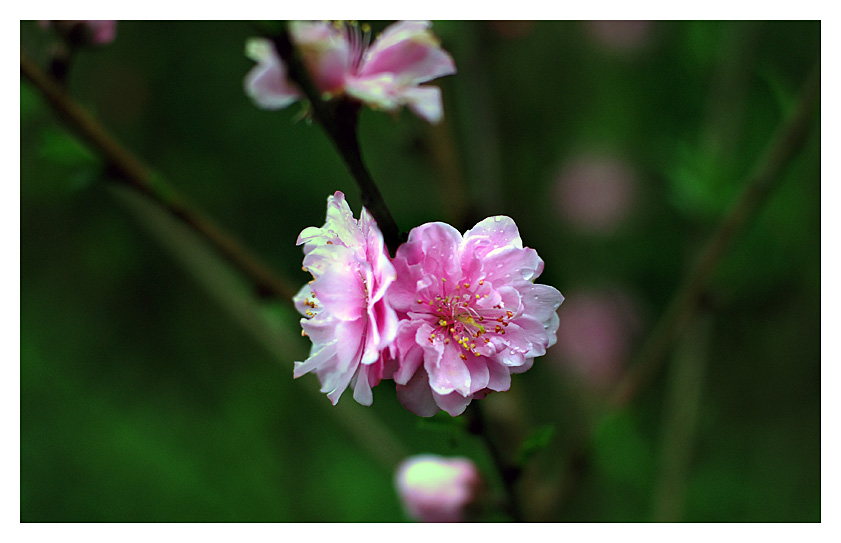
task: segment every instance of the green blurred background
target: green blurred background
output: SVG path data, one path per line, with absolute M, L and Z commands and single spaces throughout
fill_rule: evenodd
M 460 72 L 435 83 L 443 89 L 446 122 L 432 128 L 406 110 L 396 115 L 365 110 L 360 123 L 363 153 L 401 230 L 439 219 L 464 229 L 488 215 L 505 214 L 515 218 L 525 244 L 536 249 L 547 264 L 540 280 L 564 292 L 558 344 L 503 392 L 482 401 L 513 457 L 522 440 L 544 444 L 529 458 L 521 489 L 529 519 L 557 521 L 820 521 L 820 126 L 817 120 L 771 197 L 732 245 L 713 278 L 704 308 L 651 383 L 626 409 L 603 411 L 605 396 L 660 315 L 700 249 L 734 199 L 777 126 L 794 108 L 801 85 L 820 56 L 820 22 L 439 22 L 433 26 Z M 399 406 L 391 382 L 374 388 L 374 406 L 361 409 L 347 392 L 335 408 L 318 392 L 314 375 L 292 381 L 292 362 L 306 357 L 308 344 L 287 304 L 255 300 L 242 280 L 185 230 L 143 202 L 102 182 L 99 162 L 66 132 L 32 86 L 21 81 L 21 521 L 404 521 L 392 481 L 395 459 L 421 452 L 471 456 L 486 474 L 492 497 L 502 488 L 483 446 L 446 415 L 421 420 Z M 302 228 L 323 223 L 327 195 L 341 189 L 358 214 L 359 192 L 319 127 L 296 121 L 300 105 L 273 112 L 257 109 L 243 92 L 242 80 L 253 64 L 244 55 L 245 40 L 255 31 L 245 22 L 124 22 L 113 45 L 79 54 L 72 65 L 68 90 L 126 145 L 294 285 L 307 281 L 295 239 Z M 44 66 L 56 38 L 30 21 L 22 21 L 21 50 Z M 593 427 L 585 460 L 568 469 L 577 439 Z M 482 520 L 507 520 L 489 507 Z

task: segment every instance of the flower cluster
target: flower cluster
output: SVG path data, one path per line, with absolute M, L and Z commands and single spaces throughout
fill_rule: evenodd
M 297 242 L 304 245 L 304 266 L 315 278 L 295 296 L 296 306 L 305 317 L 301 321 L 304 333 L 314 342 L 309 359 L 295 366 L 295 377 L 314 370 L 322 381 L 322 389 L 335 405 L 346 386 L 353 386 L 356 401 L 368 405 L 372 402 L 371 387 L 384 378 L 394 379 L 401 404 L 418 415 L 430 416 L 442 409 L 454 416 L 461 414 L 472 400 L 509 388 L 511 374 L 524 372 L 555 343 L 559 320 L 556 312 L 564 297 L 554 287 L 535 283 L 544 266 L 535 250 L 524 247 L 514 220 L 500 215 L 483 220 L 463 235 L 449 225 L 437 221 L 413 229 L 391 261 L 384 247 L 382 235 L 365 208 L 356 222 L 340 191 L 328 199 L 327 223 L 321 228 L 305 228 Z
M 296 21 L 290 24 L 290 38 L 299 51 L 314 83 L 325 99 L 341 96 L 346 96 L 379 110 L 394 111 L 405 105 L 422 118 L 432 123 L 438 122 L 443 116 L 441 93 L 439 87 L 420 85 L 430 80 L 455 73 L 455 65 L 449 54 L 443 50 L 428 21 L 401 21 L 390 26 L 370 45 L 370 28 L 358 24 Z M 267 109 L 281 109 L 300 99 L 301 93 L 297 86 L 288 79 L 286 68 L 270 40 L 254 38 L 247 42 L 246 53 L 257 64 L 245 78 L 245 90 L 258 106 Z

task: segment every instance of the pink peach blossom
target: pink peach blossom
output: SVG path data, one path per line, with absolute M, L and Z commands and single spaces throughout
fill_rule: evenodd
M 393 309 L 386 304 L 385 293 L 395 279 L 395 271 L 385 250 L 383 237 L 374 220 L 364 207 L 357 222 L 342 194 L 338 191 L 328 198 L 326 222 L 322 228 L 310 227 L 303 230 L 296 241 L 298 245 L 304 244 L 304 267 L 315 279 L 303 287 L 294 298 L 295 306 L 304 317 L 301 321 L 304 335 L 309 336 L 313 343 L 308 360 L 295 363 L 294 378 L 315 371 L 322 385 L 321 389 L 335 406 L 346 387 L 352 386 L 354 399 L 365 406 L 373 402 L 371 387 L 377 384 L 382 377 L 383 367 L 382 350 L 392 342 L 396 333 L 397 317 Z
M 315 84 L 327 99 L 344 94 L 375 109 L 394 111 L 405 105 L 422 118 L 433 123 L 438 122 L 444 115 L 439 87 L 420 85 L 430 80 L 455 73 L 456 69 L 450 55 L 440 47 L 439 39 L 430 31 L 431 24 L 427 21 L 402 21 L 387 27 L 372 45 L 368 46 L 368 32 L 362 33 L 357 25 L 299 21 L 290 24 L 291 39 L 300 52 Z M 287 77 L 286 68 L 270 41 L 263 39 L 250 39 L 246 49 L 247 55 L 258 63 L 245 78 L 245 91 L 259 106 L 268 109 L 284 108 L 301 97 L 300 91 Z
M 397 278 L 388 295 L 388 300 L 401 317 L 391 354 L 400 364 L 393 374 L 401 404 L 420 416 L 430 416 L 442 409 L 455 416 L 462 413 L 471 400 L 481 398 L 491 391 L 504 391 L 510 387 L 510 374 L 523 372 L 555 342 L 558 325 L 557 309 L 564 299 L 554 287 L 533 283 L 543 270 L 543 262 L 532 248 L 524 248 L 516 225 L 510 217 L 498 216 L 483 220 L 463 236 L 451 226 L 438 222 L 425 224 L 412 230 L 406 243 L 398 248 L 394 262 Z
M 408 516 L 422 522 L 459 522 L 465 520 L 465 509 L 475 500 L 477 491 L 482 487 L 482 481 L 476 466 L 468 458 L 446 458 L 434 455 L 417 455 L 404 460 L 399 466 L 395 478 L 395 482 L 401 501 Z

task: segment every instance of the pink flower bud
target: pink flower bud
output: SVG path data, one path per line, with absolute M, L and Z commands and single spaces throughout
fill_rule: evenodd
M 401 500 L 408 516 L 422 522 L 460 522 L 466 519 L 466 508 L 473 503 L 482 484 L 481 476 L 472 461 L 466 458 L 446 458 L 434 455 L 417 455 L 404 460 L 398 467 L 395 482 Z

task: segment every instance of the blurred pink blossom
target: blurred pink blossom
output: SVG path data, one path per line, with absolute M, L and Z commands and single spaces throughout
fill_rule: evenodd
M 569 295 L 560 316 L 559 337 L 559 346 L 553 353 L 554 359 L 584 377 L 595 385 L 605 385 L 611 383 L 619 376 L 627 361 L 632 340 L 639 326 L 639 317 L 630 297 L 622 292 L 614 289 L 594 292 L 576 292 Z
M 314 83 L 327 99 L 345 94 L 376 109 L 394 111 L 405 105 L 422 118 L 432 123 L 439 122 L 443 115 L 441 92 L 438 87 L 421 85 L 429 80 L 456 73 L 455 65 L 449 54 L 441 48 L 439 40 L 431 31 L 431 23 L 427 21 L 402 21 L 387 27 L 369 47 L 369 31 L 362 32 L 357 25 L 299 21 L 290 24 L 290 34 L 293 42 L 301 53 Z M 286 68 L 268 39 L 255 38 L 248 41 L 246 54 L 258 63 L 245 78 L 245 92 L 263 109 L 282 109 L 301 97 L 299 90 L 287 77 Z
M 370 214 L 363 208 L 358 221 L 354 219 L 342 192 L 337 192 L 328 198 L 326 222 L 322 228 L 310 227 L 303 230 L 296 241 L 298 245 L 304 244 L 304 269 L 313 275 L 314 280 L 302 288 L 294 298 L 295 306 L 304 317 L 301 321 L 304 335 L 309 336 L 313 343 L 308 360 L 295 363 L 294 374 L 295 378 L 314 370 L 322 383 L 322 390 L 335 406 L 346 387 L 351 385 L 354 398 L 363 405 L 370 405 L 373 400 L 371 388 L 381 380 L 383 368 L 382 350 L 396 337 L 397 315 L 385 302 L 385 293 L 396 277 L 386 252 L 382 235 Z
M 411 230 L 408 241 L 398 248 L 394 261 L 397 278 L 387 297 L 401 318 L 391 354 L 400 364 L 393 376 L 401 403 L 417 415 L 431 416 L 442 408 L 452 416 L 460 415 L 473 398 L 480 399 L 492 391 L 504 391 L 510 387 L 510 374 L 523 372 L 555 342 L 558 325 L 557 309 L 564 299 L 554 287 L 533 283 L 543 270 L 543 263 L 534 249 L 524 248 L 516 225 L 510 217 L 499 216 L 484 219 L 463 236 L 451 226 L 440 222 L 428 223 Z
M 597 155 L 584 155 L 574 159 L 563 167 L 555 182 L 555 201 L 557 211 L 561 218 L 575 228 L 588 233 L 611 233 L 627 218 L 634 206 L 639 182 L 636 174 L 629 164 L 616 157 Z
M 401 501 L 408 516 L 422 522 L 460 522 L 466 519 L 465 509 L 475 500 L 482 483 L 480 475 L 472 461 L 466 458 L 446 458 L 434 455 L 416 455 L 405 460 L 398 466 L 395 482 Z
M 68 37 L 72 36 L 85 44 L 92 45 L 104 45 L 112 42 L 116 36 L 116 29 L 117 21 L 113 20 L 78 20 L 76 21 L 66 20 L 60 21 L 38 21 L 42 28 L 48 28 L 52 26 L 62 35 Z M 75 32 L 79 32 L 79 28 L 81 33 L 77 35 Z
M 584 23 L 587 30 L 591 37 L 604 48 L 617 52 L 634 52 L 646 44 L 651 34 L 652 21 L 613 21 L 600 20 L 596 21 L 588 21 Z

